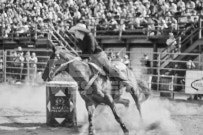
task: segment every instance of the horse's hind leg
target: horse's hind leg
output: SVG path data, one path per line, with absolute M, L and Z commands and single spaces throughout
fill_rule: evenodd
M 129 131 L 128 130 L 124 124 L 121 119 L 118 115 L 117 111 L 116 110 L 115 103 L 114 105 L 113 99 L 110 95 L 106 95 L 105 94 L 104 99 L 107 105 L 109 105 L 109 106 L 111 109 L 115 118 L 120 125 L 125 135 L 129 135 Z
M 89 129 L 88 127 L 88 129 L 89 135 L 94 135 L 93 119 L 94 109 L 95 111 L 95 106 L 92 102 L 86 101 L 86 106 L 88 113 Z

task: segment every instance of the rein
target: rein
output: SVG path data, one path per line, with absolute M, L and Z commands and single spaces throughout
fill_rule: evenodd
M 49 76 L 50 78 L 53 78 L 57 72 L 59 72 L 60 70 L 69 64 L 77 60 L 81 60 L 81 58 L 80 57 L 75 57 L 75 58 L 67 62 L 65 62 L 65 63 L 61 64 L 59 68 L 58 68 L 53 72 L 53 69 L 52 72 L 49 73 Z M 53 72 L 53 73 L 52 72 Z M 52 74 L 51 74 L 52 73 Z
M 92 85 L 95 80 L 96 80 L 99 75 L 99 70 L 90 80 L 86 86 L 85 87 L 84 91 L 88 90 Z
M 54 71 L 55 72 L 50 72 L 49 77 L 52 79 L 56 74 L 58 72 L 69 64 L 77 60 L 81 60 L 81 58 L 79 57 L 75 57 L 75 58 L 71 60 L 60 65 L 61 66 Z M 85 85 L 84 91 L 88 90 L 92 85 L 99 75 L 100 71 L 99 71 L 95 74 L 94 75 L 90 80 L 86 86 Z

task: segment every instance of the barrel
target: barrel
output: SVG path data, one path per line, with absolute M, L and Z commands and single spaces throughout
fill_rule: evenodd
M 77 86 L 76 82 L 71 82 L 55 81 L 51 81 L 47 83 L 46 84 L 46 103 L 47 125 L 53 127 L 72 127 L 77 125 L 77 121 L 76 100 L 76 94 Z

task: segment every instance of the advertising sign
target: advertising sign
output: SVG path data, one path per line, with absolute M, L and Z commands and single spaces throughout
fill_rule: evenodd
M 186 72 L 186 76 L 185 87 L 185 92 L 189 94 L 203 94 L 203 71 L 190 71 L 190 70 Z

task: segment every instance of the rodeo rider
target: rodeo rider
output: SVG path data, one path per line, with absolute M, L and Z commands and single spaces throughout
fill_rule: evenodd
M 78 41 L 77 45 L 79 49 L 81 49 L 82 52 L 81 57 L 83 58 L 87 58 L 92 62 L 96 64 L 100 67 L 104 67 L 102 68 L 107 72 L 109 77 L 112 77 L 116 79 L 117 81 L 122 82 L 122 84 L 128 88 L 127 90 L 129 90 L 132 92 L 134 92 L 130 90 L 134 89 L 133 85 L 124 74 L 123 76 L 122 73 L 113 66 L 109 60 L 107 55 L 98 44 L 92 33 L 88 30 L 87 30 L 85 25 L 83 24 L 77 24 L 77 25 L 72 27 L 69 31 L 69 32 L 73 34 Z

